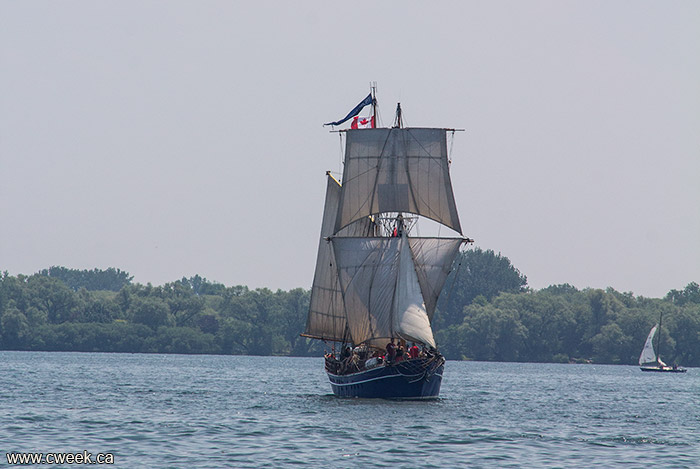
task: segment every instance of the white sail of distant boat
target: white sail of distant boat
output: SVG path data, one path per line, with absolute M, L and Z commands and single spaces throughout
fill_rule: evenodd
M 654 325 L 649 334 L 639 358 L 639 366 L 651 365 L 656 366 L 660 364 L 665 367 L 667 365 L 659 360 L 654 350 L 653 344 L 653 340 L 657 330 L 658 325 Z

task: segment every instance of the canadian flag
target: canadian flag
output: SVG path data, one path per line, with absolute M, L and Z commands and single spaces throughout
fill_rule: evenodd
M 369 117 L 365 117 L 355 116 L 352 121 L 351 126 L 352 129 L 375 128 L 375 117 L 373 116 Z

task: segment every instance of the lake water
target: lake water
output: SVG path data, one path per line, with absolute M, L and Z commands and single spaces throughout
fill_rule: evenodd
M 433 401 L 395 401 L 334 398 L 319 358 L 19 352 L 0 352 L 0 466 L 6 465 L 6 452 L 32 452 L 113 453 L 116 467 L 464 467 L 576 467 L 625 466 L 696 467 L 700 464 L 700 370 L 691 369 L 685 374 L 642 373 L 637 367 L 624 366 L 447 362 L 440 399 Z

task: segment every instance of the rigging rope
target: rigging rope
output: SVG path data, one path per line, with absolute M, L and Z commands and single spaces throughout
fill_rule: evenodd
M 338 173 L 342 175 L 342 170 L 343 150 L 343 145 L 342 140 L 343 136 L 342 132 L 338 134 L 339 136 L 339 169 Z
M 456 269 L 454 278 L 446 299 L 445 302 L 446 307 L 449 307 L 449 303 L 456 280 L 459 274 L 459 270 L 460 270 L 463 258 L 461 251 L 459 259 L 460 258 L 457 269 Z

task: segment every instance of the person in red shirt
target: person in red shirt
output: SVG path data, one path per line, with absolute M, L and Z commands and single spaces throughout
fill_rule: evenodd
M 409 355 L 411 359 L 413 359 L 418 358 L 419 354 L 419 350 L 418 346 L 414 343 L 413 344 L 409 350 Z

